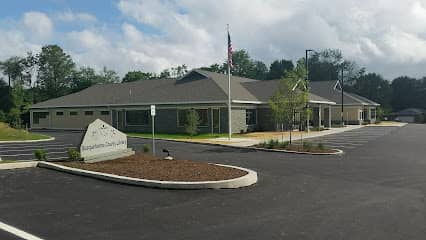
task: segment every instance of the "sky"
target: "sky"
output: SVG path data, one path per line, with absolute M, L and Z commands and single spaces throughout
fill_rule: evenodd
M 38 53 L 43 45 L 58 44 L 68 53 L 79 66 L 91 66 L 98 70 L 105 66 L 116 71 L 122 76 L 128 71 L 139 70 L 159 73 L 163 69 L 183 64 L 193 68 L 223 62 L 227 55 L 226 23 L 230 25 L 233 49 L 246 49 L 253 58 L 268 63 L 277 59 L 290 59 L 295 61 L 304 56 L 305 49 L 313 49 L 319 51 L 326 48 L 341 49 L 345 58 L 355 61 L 369 72 L 377 72 L 389 80 L 402 75 L 417 77 L 426 76 L 426 0 L 232 0 L 42 0 L 19 0 L 9 1 L 3 0 L 0 9 L 0 61 L 14 55 L 23 56 L 29 51 Z

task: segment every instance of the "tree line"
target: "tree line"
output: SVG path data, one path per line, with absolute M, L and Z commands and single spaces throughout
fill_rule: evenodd
M 0 70 L 4 77 L 0 82 L 0 121 L 6 121 L 18 128 L 29 121 L 28 109 L 31 104 L 80 91 L 95 84 L 126 82 L 141 80 L 150 80 L 162 78 L 178 78 L 185 75 L 189 70 L 185 64 L 163 70 L 159 74 L 137 70 L 127 72 L 124 77 L 120 79 L 119 75 L 113 70 L 104 67 L 100 72 L 89 66 L 77 66 L 69 54 L 65 53 L 59 45 L 48 45 L 43 47 L 38 54 L 29 53 L 25 56 L 14 56 L 0 62 Z M 339 49 L 326 49 L 321 51 L 312 53 L 308 58 L 309 76 L 309 81 L 324 81 L 341 79 L 341 72 L 343 68 L 343 77 L 345 85 L 345 89 L 366 97 L 381 104 L 383 111 L 387 113 L 410 107 L 426 108 L 426 77 L 418 79 L 405 76 L 398 77 L 390 81 L 384 78 L 379 74 L 372 72 L 367 72 L 365 68 L 358 66 L 356 62 L 345 59 Z M 232 75 L 262 80 L 283 79 L 290 72 L 296 68 L 292 61 L 287 59 L 277 59 L 267 66 L 264 62 L 252 58 L 247 51 L 242 49 L 233 52 L 233 62 Z M 206 70 L 221 73 L 227 73 L 227 61 L 200 68 Z M 305 59 L 301 58 L 298 62 L 303 63 Z

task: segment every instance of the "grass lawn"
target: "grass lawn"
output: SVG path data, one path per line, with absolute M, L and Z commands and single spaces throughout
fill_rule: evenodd
M 8 160 L 2 160 L 1 162 L 0 160 L 0 164 L 9 163 L 13 163 L 16 161 Z
M 30 140 L 36 140 L 45 139 L 49 138 L 49 136 L 38 134 L 31 133 L 25 130 L 11 128 L 8 124 L 0 122 L 0 141 L 9 141 Z
M 156 139 L 191 139 L 191 137 L 187 134 L 180 134 L 176 133 L 176 134 L 156 133 L 155 136 Z M 229 135 L 226 133 L 217 134 L 205 133 L 200 133 L 200 134 L 193 136 L 192 139 L 206 139 L 223 137 L 227 137 Z M 150 138 L 152 137 L 152 133 L 125 133 L 129 136 L 134 137 L 143 137 Z M 241 134 L 234 134 L 231 136 L 236 137 L 242 137 L 245 135 Z

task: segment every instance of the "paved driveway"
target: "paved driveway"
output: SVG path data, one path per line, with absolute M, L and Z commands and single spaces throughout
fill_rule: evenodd
M 381 137 L 394 131 L 400 127 L 394 126 L 385 127 L 381 126 L 365 126 L 367 127 L 360 128 L 345 132 L 318 137 L 306 139 L 306 140 L 315 144 L 322 143 L 328 147 L 341 149 L 346 152 L 355 149 L 360 148 L 371 141 Z M 297 143 L 301 143 L 296 133 L 295 139 Z
M 426 234 L 426 208 L 425 204 L 426 182 L 426 150 L 424 142 L 426 138 L 426 125 L 408 125 L 376 138 L 359 147 L 360 151 L 350 151 L 341 156 L 314 156 L 238 150 L 230 148 L 192 144 L 161 142 L 160 147 L 170 147 L 179 158 L 196 159 L 204 161 L 238 165 L 258 171 L 260 180 L 255 186 L 236 190 L 207 190 L 183 191 L 143 188 L 117 184 L 38 168 L 0 171 L 0 221 L 14 226 L 45 239 L 282 239 L 423 239 Z

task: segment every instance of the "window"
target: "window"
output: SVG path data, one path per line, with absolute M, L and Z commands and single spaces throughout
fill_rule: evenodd
M 93 115 L 93 111 L 85 111 L 85 115 L 90 115 L 88 116 Z
M 110 113 L 110 111 L 101 111 L 101 115 L 109 115 Z
M 130 111 L 126 111 L 126 124 L 129 125 L 149 125 L 150 123 L 150 111 L 148 110 L 134 110 Z
M 34 112 L 33 115 L 33 123 L 35 124 L 39 124 L 39 120 L 41 119 L 45 119 L 49 114 L 48 112 Z
M 371 109 L 371 113 L 369 114 L 371 114 L 371 118 L 374 119 L 376 119 L 376 109 Z
M 64 112 L 56 112 L 56 115 L 59 116 L 63 116 L 64 114 Z
M 208 109 L 195 109 L 199 117 L 200 121 L 199 126 L 202 127 L 207 127 L 208 125 Z M 177 114 L 178 112 L 178 121 L 177 125 L 180 127 L 182 127 L 186 125 L 187 120 L 186 120 L 188 112 L 191 109 L 178 109 Z
M 257 110 L 255 109 L 247 109 L 246 112 L 246 125 L 256 125 L 257 123 Z
M 75 116 L 79 114 L 75 111 L 71 111 L 70 114 L 70 116 Z

